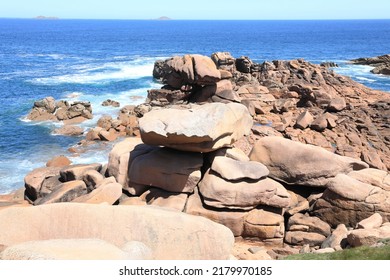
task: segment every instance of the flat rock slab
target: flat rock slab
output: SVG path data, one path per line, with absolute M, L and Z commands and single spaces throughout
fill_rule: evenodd
M 182 213 L 149 207 L 135 206 L 116 206 L 70 203 L 60 203 L 33 207 L 19 208 L 11 208 L 0 211 L 0 243 L 9 246 L 28 241 L 54 239 L 99 239 L 104 240 L 118 247 L 123 247 L 128 241 L 140 241 L 153 250 L 153 259 L 189 259 L 228 259 L 234 242 L 234 237 L 229 229 L 205 218 L 193 216 Z
M 246 107 L 237 103 L 222 104 L 224 103 L 211 103 L 202 105 L 193 105 L 192 109 L 168 109 L 154 110 L 146 114 L 139 122 L 142 141 L 146 144 L 158 146 L 163 146 L 185 151 L 200 152 L 210 152 L 220 148 L 229 146 L 243 136 L 249 134 L 253 123 L 252 119 Z

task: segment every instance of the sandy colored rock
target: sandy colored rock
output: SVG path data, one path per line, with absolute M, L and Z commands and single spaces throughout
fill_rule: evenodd
M 80 180 L 74 180 L 76 181 L 72 181 L 64 183 L 60 185 L 54 190 L 49 194 L 42 198 L 38 199 L 34 201 L 34 205 L 38 205 L 54 203 L 65 202 L 69 202 L 80 196 L 81 196 L 87 193 L 87 188 L 84 182 Z
M 122 194 L 122 187 L 120 184 L 116 183 L 107 183 L 109 184 L 104 184 L 95 189 L 91 192 L 87 194 L 78 197 L 72 200 L 72 202 L 84 203 L 95 204 L 107 203 L 111 205 L 118 201 Z
M 301 225 L 307 227 L 309 232 L 315 232 L 325 236 L 329 236 L 331 233 L 331 229 L 329 225 L 325 222 L 324 222 L 317 217 L 312 217 L 299 213 L 298 213 L 288 219 L 287 230 L 292 230 L 291 228 L 296 225 Z
M 135 157 L 131 164 L 128 172 L 130 181 L 140 185 L 152 186 L 160 188 L 169 192 L 182 192 L 191 193 L 200 180 L 201 176 L 200 168 L 203 166 L 203 157 L 201 153 L 183 152 L 165 148 L 159 148 Z
M 322 243 L 326 238 L 326 237 L 318 233 L 311 232 L 293 231 L 287 231 L 285 235 L 285 242 L 286 242 L 293 245 L 303 245 L 307 244 L 311 246 L 318 246 L 322 244 Z
M 75 239 L 96 238 L 104 240 L 116 246 L 121 247 L 127 242 L 136 240 L 143 243 L 153 249 L 153 259 L 227 259 L 230 254 L 234 241 L 231 231 L 225 227 L 203 218 L 172 211 L 167 211 L 160 208 L 133 206 L 115 206 L 69 203 L 54 204 L 23 208 L 13 208 L 0 211 L 0 243 L 9 246 L 28 241 L 54 239 Z M 106 227 L 108 221 L 110 226 Z
M 72 163 L 71 162 L 66 156 L 61 155 L 53 158 L 46 163 L 46 167 L 61 167 L 68 166 Z
M 361 182 L 376 186 L 382 188 L 383 190 L 390 191 L 390 174 L 387 172 L 382 170 L 370 168 L 369 169 L 365 169 L 358 171 L 353 171 L 347 174 L 349 176 L 360 181 Z
M 93 163 L 95 164 L 78 164 L 69 166 L 62 169 L 61 169 L 60 173 L 61 179 L 65 182 L 76 180 L 82 180 L 84 175 L 87 171 L 92 170 L 100 171 L 102 167 L 102 165 L 98 163 Z
M 74 136 L 78 136 L 83 134 L 84 130 L 83 128 L 77 126 L 69 125 L 65 125 L 60 128 L 53 130 L 53 134 L 58 135 Z
M 204 199 L 204 203 L 210 206 L 220 208 L 239 209 L 248 210 L 252 209 L 259 205 L 266 205 L 281 208 L 288 207 L 290 200 L 290 196 L 284 187 L 274 180 L 268 178 L 260 180 L 243 180 L 231 182 L 225 180 L 216 174 L 209 170 L 199 184 L 200 192 Z
M 298 128 L 303 130 L 304 129 L 311 126 L 312 123 L 314 119 L 310 112 L 306 111 L 304 112 L 298 116 L 295 126 Z
M 105 241 L 97 239 L 56 239 L 52 240 L 45 240 L 24 242 L 9 247 L 0 254 L 0 259 L 7 260 L 121 260 L 132 259 L 130 254 L 123 251 L 117 247 Z
M 24 179 L 25 184 L 26 194 L 30 199 L 34 201 L 35 200 L 41 196 L 39 194 L 43 183 L 45 179 L 56 176 L 58 176 L 60 173 L 61 168 L 57 167 L 45 167 L 41 168 L 35 169 L 26 175 Z
M 339 174 L 327 184 L 327 188 L 320 199 L 313 205 L 313 214 L 319 217 L 331 225 L 335 226 L 341 223 L 351 227 L 355 227 L 357 223 L 369 217 L 375 213 L 379 213 L 382 217 L 384 222 L 390 221 L 390 192 L 386 191 L 379 187 L 361 182 L 353 178 L 343 174 Z
M 211 169 L 217 173 L 223 178 L 230 181 L 233 180 L 239 180 L 247 178 L 249 179 L 258 180 L 267 177 L 269 173 L 267 167 L 260 163 L 252 161 L 241 162 L 227 157 L 215 157 L 212 164 Z
M 325 241 L 321 244 L 321 248 L 332 248 L 334 249 L 340 246 L 343 248 L 345 248 L 347 244 L 347 240 L 348 230 L 344 224 L 341 224 L 337 226 L 337 227 L 332 233 L 332 234 L 327 237 Z
M 94 190 L 98 184 L 104 180 L 104 176 L 99 172 L 95 170 L 90 170 L 84 173 L 83 180 L 85 182 L 88 189 L 90 191 Z
M 192 109 L 185 110 L 173 109 L 152 110 L 139 120 L 140 130 L 142 139 L 145 144 L 163 146 L 185 151 L 200 152 L 210 152 L 223 147 L 229 146 L 243 136 L 249 134 L 253 121 L 244 105 L 233 103 L 226 104 L 218 103 L 210 103 L 199 106 L 192 105 Z
M 243 237 L 253 237 L 261 239 L 279 238 L 283 238 L 285 229 L 284 223 L 284 219 L 282 215 L 261 209 L 254 209 L 247 215 L 245 219 Z
M 204 204 L 203 205 L 202 201 L 196 188 L 194 194 L 189 196 L 185 210 L 186 213 L 197 216 L 201 216 L 209 219 L 215 222 L 223 225 L 229 228 L 235 236 L 241 236 L 243 231 L 244 221 L 247 212 L 236 210 L 221 209 L 211 208 Z
M 367 245 L 372 245 L 378 242 L 379 240 L 384 239 L 390 238 L 390 225 L 383 225 L 382 227 L 375 229 L 358 229 L 351 231 L 348 235 L 347 239 L 349 244 L 353 247 L 355 247 Z
M 382 225 L 383 221 L 383 219 L 380 214 L 376 213 L 371 216 L 361 221 L 357 224 L 357 229 L 373 229 L 378 228 Z
M 143 194 L 142 193 L 141 199 L 143 199 L 150 205 L 168 208 L 183 212 L 187 202 L 188 194 L 180 193 L 173 193 L 169 192 L 156 188 L 151 188 Z
M 107 171 L 109 176 L 113 176 L 116 178 L 117 182 L 121 184 L 126 191 L 131 185 L 130 184 L 128 175 L 129 167 L 136 156 L 149 152 L 152 148 L 145 145 L 140 146 L 139 149 L 134 150 L 138 145 L 142 144 L 142 139 L 130 137 L 114 145 L 113 149 L 111 150 L 109 154 Z M 135 195 L 136 193 L 134 192 L 131 194 Z M 138 194 L 143 194 L 142 193 L 137 193 Z
M 250 159 L 264 164 L 269 169 L 271 177 L 289 184 L 305 185 L 313 187 L 322 187 L 326 186 L 327 182 L 338 174 L 343 173 L 348 173 L 354 170 L 360 170 L 368 167 L 368 165 L 358 160 L 352 158 L 344 157 L 334 154 L 322 148 L 293 141 L 279 137 L 264 137 L 256 142 L 253 149 L 250 154 Z

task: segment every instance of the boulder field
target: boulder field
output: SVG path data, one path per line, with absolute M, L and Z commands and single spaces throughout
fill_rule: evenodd
M 133 135 L 117 142 L 110 152 L 107 164 L 53 164 L 33 170 L 25 176 L 25 188 L 0 198 L 0 259 L 84 259 L 88 258 L 125 259 L 277 259 L 289 254 L 342 250 L 349 247 L 374 244 L 384 238 L 390 238 L 390 163 L 389 154 L 390 134 L 388 126 L 390 102 L 389 94 L 372 90 L 347 78 L 336 74 L 326 66 L 315 65 L 302 60 L 256 63 L 247 57 L 234 58 L 228 53 L 215 53 L 210 57 L 195 55 L 179 56 L 155 63 L 153 75 L 163 83 L 162 89 L 151 89 L 144 104 L 122 108 L 117 119 L 106 117 L 99 120 L 98 126 L 87 133 L 87 141 L 114 140 L 120 136 Z M 59 109 L 52 99 L 36 104 L 35 109 L 55 116 Z

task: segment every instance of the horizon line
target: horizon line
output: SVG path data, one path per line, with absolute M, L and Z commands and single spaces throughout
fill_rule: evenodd
M 368 20 L 390 20 L 390 18 L 330 18 L 312 18 L 306 19 L 292 18 L 288 18 L 262 19 L 207 19 L 175 19 L 171 18 L 167 19 L 153 18 L 140 19 L 124 18 L 62 18 L 54 16 L 44 16 L 44 18 L 37 18 L 40 16 L 30 17 L 4 17 L 0 16 L 0 19 L 15 19 L 36 20 L 45 21 L 68 20 L 103 20 L 134 21 L 345 21 Z

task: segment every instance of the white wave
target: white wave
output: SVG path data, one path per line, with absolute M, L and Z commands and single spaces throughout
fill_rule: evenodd
M 356 76 L 356 79 L 366 82 L 371 82 L 369 83 L 376 82 L 376 80 L 374 79 L 372 79 L 364 77 Z
M 77 84 L 104 84 L 113 81 L 121 81 L 134 79 L 138 79 L 144 77 L 151 77 L 153 69 L 154 62 L 147 61 L 142 64 L 132 62 L 112 62 L 101 65 L 96 65 L 88 68 L 84 66 L 79 68 L 75 73 L 64 75 L 32 79 L 31 82 L 36 84 L 53 85 L 66 83 Z

